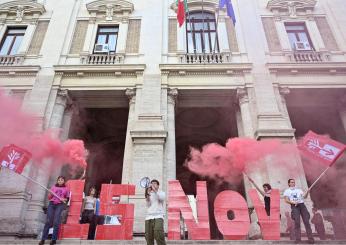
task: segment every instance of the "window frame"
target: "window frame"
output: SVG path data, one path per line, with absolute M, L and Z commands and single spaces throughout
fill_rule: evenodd
M 113 50 L 108 52 L 110 54 L 115 54 L 118 44 L 118 40 L 120 27 L 119 24 L 105 25 L 99 24 L 101 25 L 97 25 L 97 29 L 94 44 L 94 46 L 99 43 L 98 42 L 99 35 L 106 35 L 106 40 L 104 44 L 108 44 L 109 38 L 112 34 L 115 34 L 116 40 L 114 52 Z M 115 32 L 101 32 L 102 27 L 103 28 L 117 28 L 117 31 Z M 95 54 L 94 48 L 93 48 L 93 54 Z
M 3 44 L 4 45 L 6 41 L 9 36 L 14 36 L 13 40 L 12 40 L 9 48 L 8 49 L 6 54 L 0 56 L 10 56 L 14 45 L 18 36 L 22 36 L 24 38 L 25 35 L 27 30 L 27 26 L 7 26 L 4 34 L 2 37 L 0 45 L 0 52 L 3 48 Z M 12 30 L 23 30 L 23 33 L 8 33 Z M 17 55 L 18 53 L 16 52 L 15 54 L 11 54 L 13 55 Z M 19 48 L 21 44 L 22 43 L 20 43 Z
M 216 42 L 215 53 L 220 53 L 219 39 L 217 31 L 217 25 L 215 15 L 214 13 L 207 11 L 204 12 L 200 11 L 194 11 L 189 13 L 189 17 L 188 15 L 185 22 L 186 33 L 185 31 L 186 41 L 186 52 L 189 53 L 189 40 L 189 36 L 191 32 L 191 35 L 193 46 L 191 49 L 193 49 L 193 53 L 203 53 L 209 54 L 213 53 L 214 49 L 213 45 L 214 39 Z M 198 18 L 193 18 L 193 14 L 201 14 L 208 15 L 204 19 Z M 202 48 L 201 52 L 197 52 L 196 47 L 197 42 L 200 42 Z M 207 32 L 209 47 L 208 52 L 206 48 L 205 36 Z M 203 24 L 203 29 L 195 30 L 195 24 Z M 201 37 L 199 41 L 196 38 L 196 33 Z M 210 25 L 212 22 L 214 25 L 214 29 L 211 29 Z M 212 38 L 212 33 L 215 33 L 216 37 Z M 191 22 L 192 30 L 190 30 L 190 20 Z M 205 25 L 207 25 L 207 29 L 205 29 Z M 212 16 L 214 18 L 207 18 Z
M 307 37 L 307 39 L 311 47 L 311 51 L 315 51 L 315 49 L 311 38 L 305 22 L 284 22 L 285 29 L 287 36 L 289 33 L 293 33 L 295 36 L 297 41 L 301 43 L 300 38 L 298 34 L 301 33 L 305 33 Z M 287 30 L 286 26 L 299 26 L 303 27 L 303 30 Z M 290 40 L 289 41 L 289 42 L 293 50 Z

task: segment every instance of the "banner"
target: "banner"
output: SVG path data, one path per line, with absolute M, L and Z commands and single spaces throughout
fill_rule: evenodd
M 15 145 L 11 144 L 11 145 L 5 147 L 1 150 L 0 155 L 0 160 L 1 166 L 9 169 L 16 172 L 16 173 L 21 174 L 26 164 L 27 164 L 31 157 L 31 153 Z
M 315 158 L 324 164 L 328 166 L 332 165 L 336 160 L 346 149 L 346 145 L 339 142 L 333 140 L 328 137 L 316 134 L 310 130 L 304 137 L 298 146 L 302 153 L 309 157 Z

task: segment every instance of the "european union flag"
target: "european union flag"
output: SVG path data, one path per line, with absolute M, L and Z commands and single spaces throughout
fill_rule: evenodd
M 227 14 L 232 20 L 234 25 L 236 22 L 236 20 L 233 7 L 231 1 L 232 0 L 219 0 L 219 8 L 223 8 L 226 4 Z

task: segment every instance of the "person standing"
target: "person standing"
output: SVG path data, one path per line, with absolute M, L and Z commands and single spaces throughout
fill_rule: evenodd
M 164 215 L 165 211 L 164 209 L 165 193 L 159 190 L 159 180 L 153 179 L 150 183 L 150 187 L 146 188 L 145 193 L 146 204 L 147 210 L 146 209 L 145 228 L 145 238 L 148 245 L 154 245 L 154 238 L 156 241 L 157 245 L 166 245 L 164 231 Z
M 321 214 L 317 212 L 317 208 L 312 208 L 313 216 L 311 220 L 311 223 L 314 224 L 316 231 L 321 241 L 322 240 L 326 240 L 326 236 L 324 224 L 322 215 Z
M 70 194 L 69 190 L 65 184 L 65 176 L 59 176 L 55 185 L 51 188 L 51 192 L 55 193 L 55 195 L 49 193 L 48 195 L 49 203 L 47 211 L 47 219 L 43 231 L 42 238 L 38 245 L 43 245 L 48 237 L 49 230 L 53 225 L 53 230 L 52 239 L 50 244 L 55 244 L 58 237 L 59 228 L 61 223 L 61 214 L 64 209 L 66 204 L 68 201 Z
M 85 197 L 83 201 L 82 209 L 81 222 L 79 223 L 83 224 L 90 223 L 88 235 L 88 240 L 90 240 L 94 239 L 95 232 L 96 228 L 95 222 L 96 202 L 96 188 L 92 186 L 89 190 L 88 196 Z
M 310 215 L 304 203 L 304 199 L 308 197 L 308 192 L 304 192 L 300 189 L 295 187 L 295 181 L 294 179 L 290 179 L 289 178 L 288 183 L 289 188 L 284 191 L 284 196 L 285 202 L 291 205 L 291 216 L 294 221 L 295 226 L 295 238 L 296 243 L 300 243 L 301 241 L 300 217 L 301 215 L 305 227 L 308 238 L 308 243 L 313 244 L 314 240 L 312 234 L 312 230 L 309 222 L 310 220 Z
M 249 181 L 251 182 L 264 198 L 265 209 L 267 216 L 270 216 L 270 206 L 271 198 L 270 200 L 271 190 L 272 188 L 270 184 L 266 183 L 262 185 L 263 189 L 262 191 L 257 184 L 253 181 L 253 179 L 248 176 Z

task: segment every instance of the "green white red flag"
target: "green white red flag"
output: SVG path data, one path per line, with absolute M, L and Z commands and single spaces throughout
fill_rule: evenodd
M 180 28 L 183 24 L 185 20 L 185 14 L 188 10 L 187 5 L 187 0 L 177 0 L 177 6 L 178 4 L 177 11 L 177 20 L 179 24 L 179 26 Z

